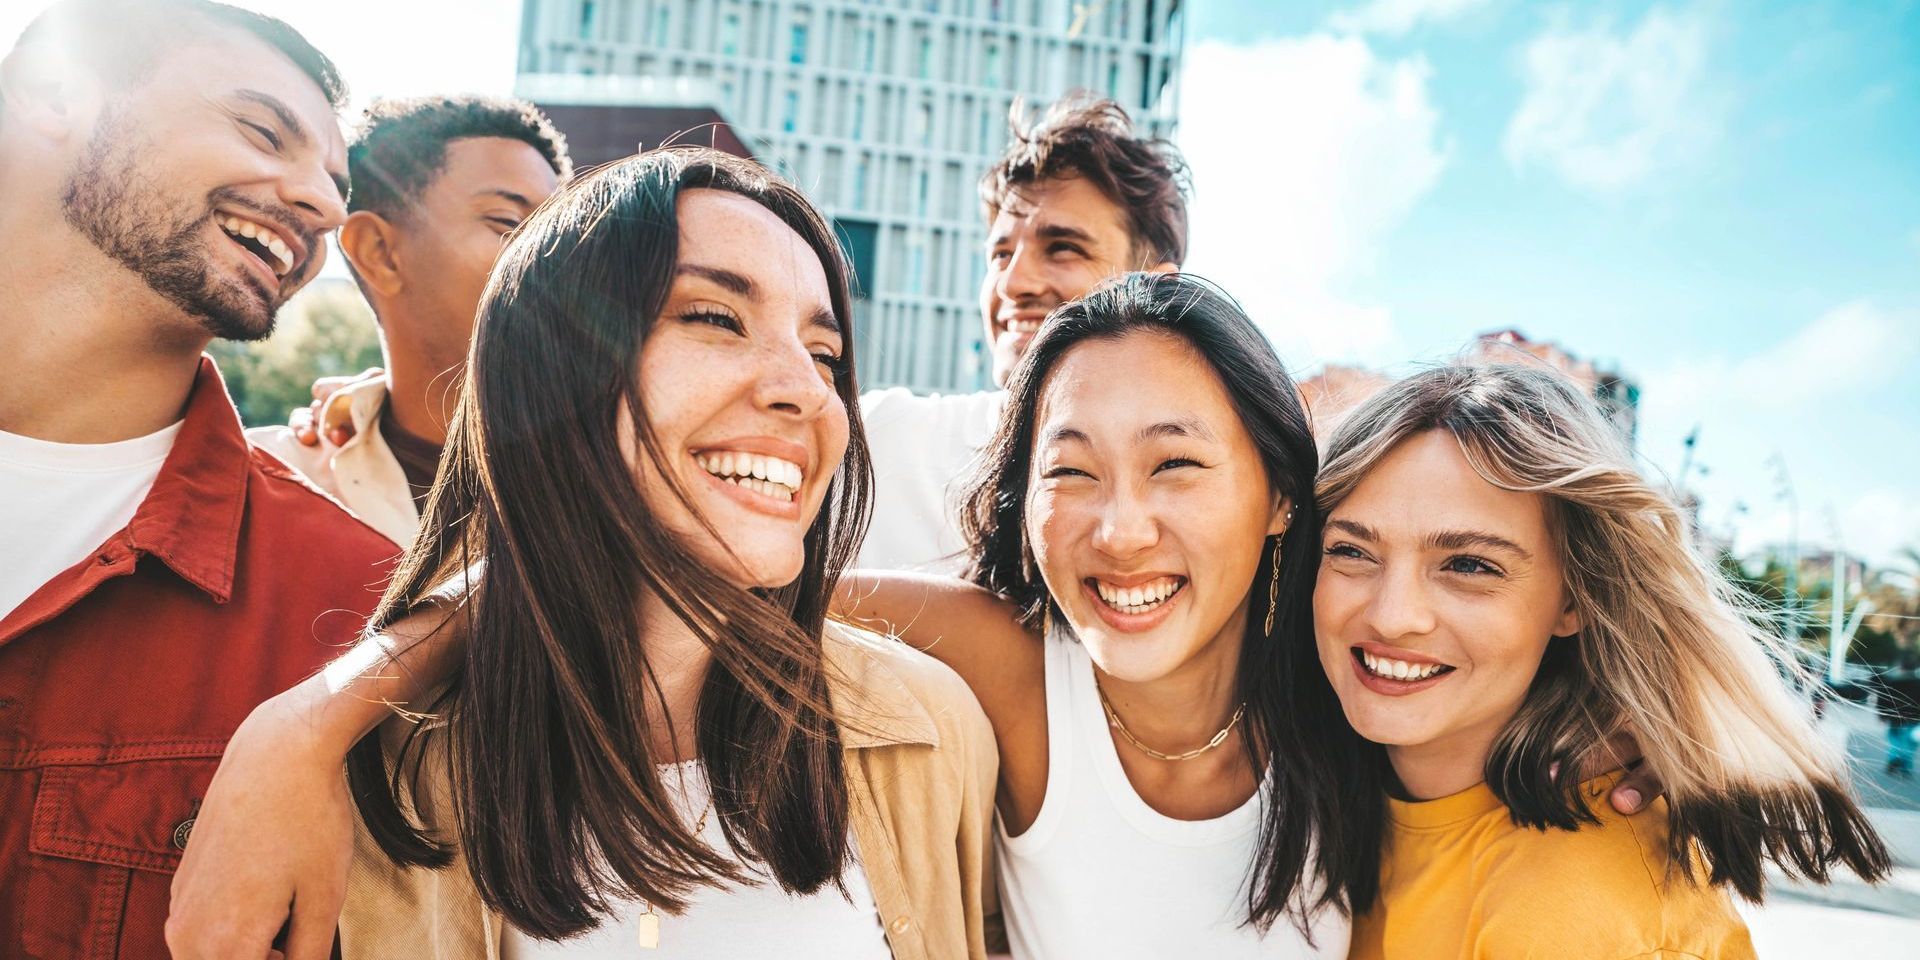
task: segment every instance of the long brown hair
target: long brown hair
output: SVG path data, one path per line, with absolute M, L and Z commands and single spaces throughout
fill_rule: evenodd
M 1321 908 L 1367 910 L 1377 891 L 1384 803 L 1380 748 L 1361 739 L 1346 722 L 1335 694 L 1318 663 L 1311 609 L 1321 517 L 1313 497 L 1318 455 L 1298 390 L 1268 341 L 1230 297 L 1207 282 L 1188 275 L 1133 273 L 1059 309 L 1046 321 L 1010 382 L 1006 413 L 965 493 L 962 526 L 970 546 L 969 580 L 1011 602 L 1024 626 L 1038 630 L 1056 604 L 1030 557 L 1023 534 L 1039 402 L 1047 376 L 1075 346 L 1145 332 L 1167 334 L 1190 346 L 1219 377 L 1259 455 L 1272 492 L 1291 498 L 1296 510 L 1289 535 L 1281 539 L 1275 628 L 1269 637 L 1258 606 L 1248 614 L 1236 675 L 1237 692 L 1247 705 L 1242 730 L 1250 764 L 1269 783 L 1262 795 L 1262 823 L 1245 890 L 1247 922 L 1264 931 L 1284 916 L 1309 936 L 1313 915 Z M 1251 587 L 1275 578 L 1273 538 L 1266 539 Z
M 466 632 L 465 660 L 431 710 L 444 718 L 456 837 L 483 900 L 528 933 L 555 939 L 592 927 L 614 896 L 638 897 L 674 911 L 700 886 L 743 879 L 743 868 L 706 846 L 683 824 L 656 769 L 646 701 L 665 707 L 640 637 L 639 596 L 650 592 L 700 636 L 714 657 L 700 694 L 696 738 L 720 824 L 745 863 L 761 865 L 783 889 L 803 894 L 837 881 L 849 858 L 847 806 L 839 734 L 828 699 L 821 633 L 833 586 L 856 546 L 868 516 L 871 470 L 850 365 L 835 380 L 852 428 L 846 455 L 808 532 L 804 567 L 797 580 L 779 589 L 742 590 L 705 566 L 650 516 L 622 450 L 620 410 L 629 410 L 644 455 L 671 477 L 640 400 L 638 353 L 669 294 L 678 254 L 676 199 L 686 189 L 717 189 L 748 197 L 775 214 L 810 245 L 826 271 L 833 313 L 852 342 L 847 270 L 830 228 L 797 190 L 757 165 L 707 149 L 669 147 L 609 165 L 568 184 L 536 212 L 504 249 L 483 297 L 462 397 L 421 529 L 371 624 L 378 631 L 441 596 L 457 607 L 447 626 Z M 423 740 L 417 728 L 390 765 L 377 736 L 357 746 L 350 773 L 364 820 L 388 855 L 402 864 L 445 865 L 452 854 L 401 811 L 400 800 L 415 795 Z
M 1582 796 L 1579 772 L 1601 755 L 1610 736 L 1629 729 L 1666 787 L 1671 864 L 1689 874 L 1702 852 L 1710 882 L 1727 884 L 1752 901 L 1761 898 L 1766 862 L 1822 883 L 1841 865 L 1872 881 L 1889 870 L 1888 852 L 1850 793 L 1843 760 L 1830 754 L 1781 679 L 1802 669 L 1762 612 L 1745 604 L 1721 572 L 1691 549 L 1688 524 L 1670 498 L 1639 474 L 1623 437 L 1593 401 L 1562 376 L 1543 367 L 1497 364 L 1427 370 L 1389 387 L 1346 416 L 1330 440 L 1318 492 L 1323 515 L 1333 510 L 1401 442 L 1432 429 L 1448 432 L 1478 475 L 1500 489 L 1541 494 L 1582 629 L 1576 636 L 1553 640 L 1518 711 L 1495 740 L 1485 768 L 1486 782 L 1519 825 L 1571 829 L 1597 821 Z

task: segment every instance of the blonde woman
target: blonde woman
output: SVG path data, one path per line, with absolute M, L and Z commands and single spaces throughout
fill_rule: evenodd
M 1331 439 L 1317 494 L 1325 517 L 1314 605 L 1319 658 L 1352 726 L 1383 749 L 1393 776 L 1378 901 L 1354 923 L 1352 957 L 1750 957 L 1754 950 L 1726 891 L 1759 900 L 1767 862 L 1819 882 L 1841 865 L 1872 881 L 1888 871 L 1888 853 L 1850 796 L 1840 762 L 1826 754 L 1780 676 L 1793 663 L 1781 644 L 1689 544 L 1686 523 L 1669 499 L 1638 474 L 1622 439 L 1591 401 L 1554 373 L 1517 365 L 1429 370 L 1387 389 L 1347 417 Z M 1639 816 L 1619 816 L 1601 798 L 1618 775 L 1581 782 L 1576 774 L 1613 733 L 1633 729 L 1646 759 L 1662 772 L 1667 797 Z

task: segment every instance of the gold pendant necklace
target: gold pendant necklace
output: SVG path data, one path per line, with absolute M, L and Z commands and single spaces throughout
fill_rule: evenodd
M 647 950 L 658 949 L 660 940 L 661 915 L 653 909 L 650 903 L 644 899 L 640 901 L 644 912 L 637 919 L 637 940 L 639 948 Z M 714 808 L 710 796 L 708 803 L 693 828 L 692 834 L 697 840 L 703 830 Z
M 1128 730 L 1112 706 L 1104 691 L 1096 681 L 1095 685 L 1101 704 L 1110 724 L 1131 745 L 1152 758 L 1165 761 L 1181 761 L 1193 759 L 1220 746 L 1238 725 L 1243 717 L 1246 706 L 1244 701 L 1238 706 L 1229 721 L 1202 746 L 1185 752 L 1174 754 L 1163 753 L 1143 743 Z

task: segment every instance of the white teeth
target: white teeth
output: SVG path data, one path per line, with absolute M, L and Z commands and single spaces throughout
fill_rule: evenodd
M 1407 681 L 1415 681 L 1429 678 L 1447 669 L 1445 665 L 1430 663 L 1419 664 L 1380 657 L 1361 651 L 1362 662 L 1369 673 L 1385 678 Z
M 695 459 L 704 470 L 729 482 L 782 501 L 791 501 L 797 493 L 803 476 L 802 468 L 798 464 L 775 457 L 732 451 L 698 454 Z
M 1094 580 L 1096 592 L 1108 605 L 1127 613 L 1140 613 L 1155 608 L 1179 590 L 1184 583 L 1179 579 L 1172 577 L 1162 577 L 1148 583 L 1132 587 L 1118 587 L 1097 579 Z
M 225 216 L 218 223 L 227 232 L 235 236 L 254 240 L 266 249 L 278 262 L 277 275 L 285 276 L 293 267 L 293 259 L 290 247 L 275 233 L 269 228 L 251 221 L 232 216 Z

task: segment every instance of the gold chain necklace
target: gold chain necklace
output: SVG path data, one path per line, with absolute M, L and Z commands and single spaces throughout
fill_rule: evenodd
M 651 903 L 642 899 L 641 904 L 643 911 L 637 918 L 637 941 L 640 948 L 650 950 L 659 948 L 661 924 L 661 915 L 652 908 Z M 697 839 L 703 831 L 715 807 L 710 796 L 707 804 L 692 829 L 692 835 Z
M 1103 689 L 1096 681 L 1096 690 L 1102 706 L 1111 726 L 1121 734 L 1124 739 L 1137 749 L 1155 759 L 1166 761 L 1181 761 L 1193 759 L 1220 746 L 1238 725 L 1243 717 L 1246 706 L 1244 701 L 1239 705 L 1226 725 L 1212 736 L 1205 744 L 1197 748 L 1177 754 L 1167 754 L 1154 749 L 1143 743 L 1129 731 L 1109 701 Z

